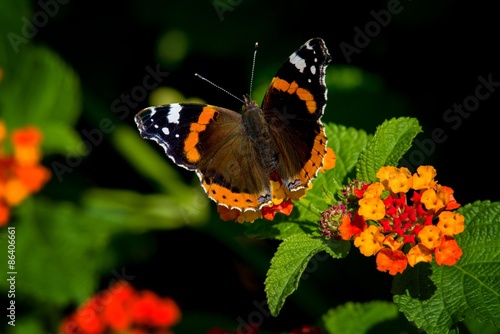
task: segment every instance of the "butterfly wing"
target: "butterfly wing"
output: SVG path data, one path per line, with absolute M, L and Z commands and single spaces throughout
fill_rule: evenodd
M 292 191 L 306 188 L 322 166 L 327 147 L 327 140 L 321 120 L 327 100 L 327 88 L 325 82 L 325 74 L 326 68 L 331 59 L 323 40 L 319 38 L 312 38 L 291 55 L 278 71 L 264 97 L 262 107 L 272 135 L 275 140 L 278 153 L 277 172 L 286 187 Z
M 256 155 L 256 150 L 246 134 L 242 124 L 240 114 L 230 110 L 214 106 L 202 104 L 172 104 L 147 108 L 138 113 L 135 118 L 137 126 L 143 138 L 153 140 L 163 147 L 167 155 L 178 165 L 196 172 L 207 195 L 219 204 L 231 209 L 235 208 L 242 211 L 251 210 L 257 210 L 271 202 L 271 194 L 269 178 Z

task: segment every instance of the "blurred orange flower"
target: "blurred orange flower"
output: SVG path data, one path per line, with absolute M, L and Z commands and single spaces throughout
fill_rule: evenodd
M 168 297 L 161 297 L 149 290 L 136 290 L 128 282 L 118 282 L 109 288 L 92 297 L 75 312 L 64 319 L 60 327 L 60 332 L 64 334 L 77 334 L 150 333 L 164 334 L 171 333 L 170 328 L 181 320 L 181 310 L 174 300 Z
M 28 126 L 13 131 L 10 138 L 11 143 L 5 143 L 8 138 L 7 133 L 7 129 L 3 121 L 0 120 L 0 226 L 6 225 L 10 217 L 10 208 L 18 205 L 30 195 L 39 191 L 47 183 L 51 176 L 50 171 L 40 164 L 41 156 L 40 144 L 43 139 L 43 135 L 39 129 L 33 126 Z M 5 152 L 5 146 L 12 146 L 12 152 Z

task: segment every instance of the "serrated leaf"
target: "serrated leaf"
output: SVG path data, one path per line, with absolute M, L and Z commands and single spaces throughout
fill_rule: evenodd
M 356 166 L 357 175 L 357 179 L 368 182 L 372 182 L 377 181 L 376 174 L 380 167 L 390 165 L 397 166 L 399 161 L 404 154 L 411 146 L 412 141 L 417 134 L 422 131 L 417 119 L 405 117 L 403 118 L 394 118 L 385 122 L 378 127 L 375 134 L 361 153 Z
M 322 317 L 323 324 L 328 333 L 334 334 L 337 333 L 348 334 L 371 333 L 379 325 L 377 332 L 384 333 L 402 333 L 401 324 L 395 328 L 394 323 L 397 321 L 400 314 L 395 304 L 390 302 L 380 301 L 373 301 L 366 303 L 358 303 L 350 302 L 330 310 Z M 388 331 L 386 327 L 382 332 L 380 325 L 385 322 L 389 322 L 391 326 L 385 326 L 393 329 L 393 331 Z
M 328 147 L 332 148 L 337 158 L 335 167 L 332 171 L 336 179 L 342 182 L 345 178 L 354 168 L 360 154 L 366 146 L 371 137 L 363 130 L 358 130 L 351 127 L 349 128 L 342 125 L 338 125 L 332 123 L 328 124 L 325 124 L 326 132 L 328 140 Z
M 437 266 L 436 264 L 420 263 L 406 273 L 395 277 L 393 285 L 394 300 L 409 319 L 429 333 L 445 333 L 451 330 L 453 325 L 467 317 L 474 317 L 482 322 L 488 322 L 500 329 L 500 202 L 479 202 L 468 204 L 459 210 L 465 217 L 465 231 L 455 237 L 463 252 L 461 259 L 453 266 Z
M 258 220 L 252 223 L 245 223 L 246 227 L 245 234 L 248 237 L 256 237 L 262 239 L 272 239 L 283 240 L 296 234 L 310 234 L 318 230 L 318 225 L 316 222 L 302 221 L 292 221 L 291 217 L 281 216 L 276 216 L 274 221 Z
M 297 289 L 301 276 L 309 261 L 315 254 L 321 251 L 325 251 L 333 257 L 338 258 L 346 256 L 349 250 L 350 243 L 341 241 L 329 243 L 322 239 L 314 239 L 304 235 L 297 234 L 285 239 L 280 245 L 272 260 L 265 282 L 265 289 L 267 296 L 269 309 L 273 316 L 277 316 L 287 297 Z

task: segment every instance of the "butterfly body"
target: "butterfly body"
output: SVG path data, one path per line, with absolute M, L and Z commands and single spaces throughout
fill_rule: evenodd
M 154 140 L 163 147 L 166 153 L 177 165 L 196 172 L 207 195 L 221 206 L 242 211 L 257 210 L 272 203 L 271 181 L 282 182 L 287 191 L 293 192 L 308 187 L 322 166 L 326 151 L 327 139 L 320 119 L 326 104 L 326 86 L 324 82 L 325 70 L 331 58 L 322 39 L 315 38 L 308 41 L 285 62 L 272 81 L 260 107 L 248 97 L 244 96 L 243 114 L 225 108 L 204 104 L 177 103 L 146 108 L 136 115 L 135 120 L 143 138 Z

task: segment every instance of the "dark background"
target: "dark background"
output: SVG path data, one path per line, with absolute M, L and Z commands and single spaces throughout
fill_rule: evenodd
M 115 5 L 95 1 L 69 2 L 36 36 L 40 43 L 47 44 L 61 54 L 80 75 L 85 92 L 109 104 L 122 94 L 143 81 L 145 65 L 154 67 L 157 42 L 163 32 L 173 29 L 184 31 L 189 39 L 189 49 L 186 59 L 179 65 L 161 68 L 171 74 L 163 83 L 178 89 L 187 96 L 199 96 L 209 103 L 240 110 L 239 102 L 194 77 L 192 73 L 199 72 L 239 96 L 248 91 L 253 45 L 257 40 L 260 45 L 256 70 L 256 81 L 265 82 L 290 53 L 308 39 L 315 36 L 323 37 L 333 57 L 333 65 L 348 64 L 340 45 L 346 43 L 355 46 L 355 27 L 364 30 L 367 23 L 374 21 L 371 11 L 379 12 L 388 8 L 386 2 L 332 2 L 329 8 L 319 1 L 296 2 L 282 1 L 265 2 L 240 0 L 226 3 L 233 9 L 223 12 L 221 21 L 212 1 L 202 1 L 179 3 L 171 1 L 125 1 Z M 372 114 L 365 104 L 361 110 L 342 110 L 330 96 L 325 119 L 341 124 L 362 128 L 371 134 L 386 116 L 415 116 L 421 122 L 424 131 L 418 138 L 424 142 L 435 128 L 442 128 L 449 138 L 429 151 L 425 163 L 435 163 L 440 182 L 454 187 L 458 201 L 466 203 L 479 199 L 498 199 L 494 162 L 497 143 L 495 108 L 498 104 L 498 91 L 490 95 L 456 130 L 443 120 L 444 112 L 474 93 L 480 76 L 492 75 L 493 81 L 500 82 L 496 61 L 498 56 L 496 11 L 487 4 L 473 4 L 463 1 L 400 1 L 399 14 L 391 14 L 391 20 L 358 54 L 352 53 L 350 65 L 381 76 L 390 92 L 407 99 L 408 110 L 385 110 L 386 115 Z M 116 173 L 116 164 L 100 161 L 97 175 L 101 184 L 117 179 L 109 175 Z M 82 126 L 92 121 L 83 112 Z M 133 125 L 133 112 L 125 121 Z M 146 101 L 137 110 L 148 105 Z
M 200 97 L 208 103 L 239 110 L 241 106 L 238 101 L 194 77 L 193 73 L 198 72 L 239 96 L 248 91 L 254 42 L 259 42 L 254 85 L 269 82 L 281 63 L 307 39 L 318 36 L 324 39 L 333 58 L 332 66 L 353 66 L 382 79 L 384 94 L 360 93 L 350 96 L 329 86 L 329 99 L 324 120 L 363 129 L 370 133 L 387 118 L 399 116 L 417 117 L 424 130 L 416 139 L 427 144 L 433 130 L 441 128 L 449 138 L 442 143 L 413 148 L 427 151 L 421 164 L 433 164 L 437 170 L 439 183 L 454 188 L 457 201 L 464 204 L 479 200 L 499 201 L 496 159 L 499 144 L 497 124 L 500 86 L 455 130 L 443 118 L 445 111 L 475 93 L 479 76 L 500 82 L 498 66 L 498 12 L 491 3 L 463 1 L 399 1 L 400 13 L 391 15 L 391 21 L 348 61 L 340 48 L 343 42 L 354 46 L 355 27 L 364 30 L 367 23 L 375 21 L 372 13 L 387 9 L 387 2 L 379 1 L 230 1 L 224 3 L 233 9 L 224 12 L 222 21 L 211 1 L 148 1 L 112 2 L 90 1 L 73 1 L 61 6 L 61 10 L 36 37 L 37 43 L 48 45 L 62 56 L 79 74 L 84 94 L 84 108 L 78 127 L 82 129 L 96 127 L 97 121 L 106 116 L 134 127 L 133 114 L 149 104 L 146 100 L 121 121 L 108 107 L 109 115 L 97 114 L 89 105 L 89 99 L 108 106 L 124 92 L 141 83 L 147 66 L 156 67 L 158 38 L 171 29 L 181 30 L 188 38 L 188 53 L 182 62 L 161 65 L 163 70 L 172 73 L 162 84 L 174 87 L 186 96 Z M 210 311 L 226 315 L 230 319 L 247 318 L 255 309 L 252 301 L 264 301 L 263 283 L 266 268 L 253 268 L 214 237 L 204 232 L 182 229 L 177 231 L 149 233 L 139 237 L 126 235 L 115 239 L 113 247 L 122 251 L 120 258 L 128 273 L 135 276 L 134 284 L 173 296 L 184 311 L 193 313 Z M 390 276 L 374 271 L 374 261 L 351 254 L 349 259 L 339 261 L 323 260 L 294 295 L 296 299 L 285 305 L 279 319 L 267 319 L 264 326 L 289 330 L 301 324 L 314 322 L 326 308 L 343 302 L 379 299 L 390 300 Z M 78 175 L 93 186 L 132 189 L 149 193 L 154 189 L 125 164 L 109 143 L 95 148 L 78 169 Z M 308 291 L 307 284 L 321 286 L 324 299 L 331 303 L 301 304 Z M 269 260 L 279 243 L 255 241 L 256 248 Z M 360 275 L 365 275 L 366 286 L 349 287 L 350 282 L 359 280 Z M 236 228 L 231 223 L 217 222 L 214 214 L 210 222 Z M 181 170 L 182 174 L 189 183 L 195 176 Z M 332 266 L 337 269 L 335 278 L 327 269 Z M 240 242 L 254 243 L 242 237 Z

